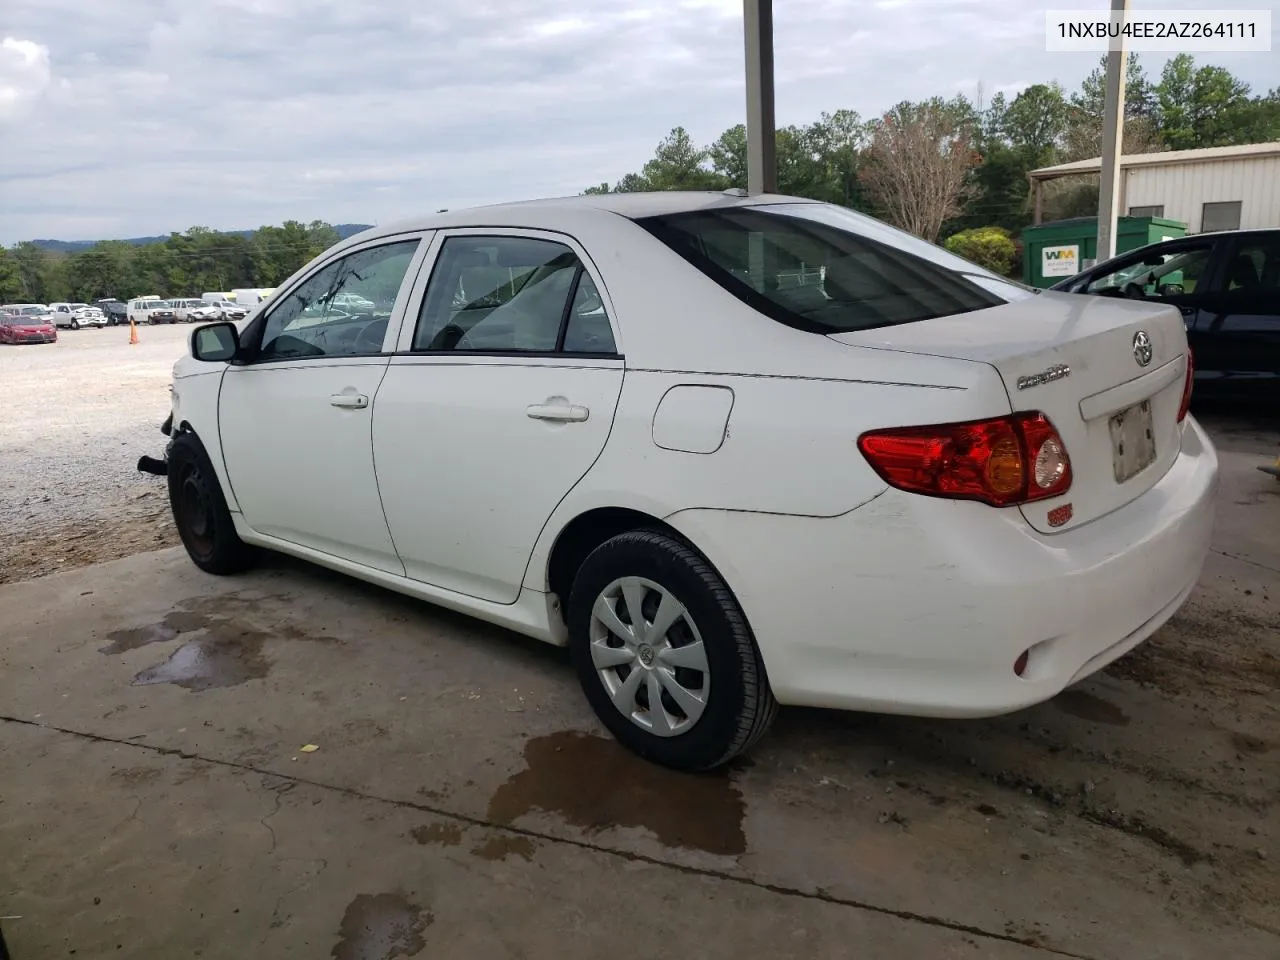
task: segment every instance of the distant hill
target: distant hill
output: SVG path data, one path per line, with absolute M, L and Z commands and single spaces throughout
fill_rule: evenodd
M 36 246 L 48 251 L 64 253 L 76 253 L 90 248 L 100 241 L 70 241 L 47 239 L 37 239 L 32 241 Z M 332 226 L 341 240 L 370 228 L 370 225 L 356 224 L 340 224 Z M 128 238 L 122 242 L 137 246 L 142 246 L 167 240 L 168 235 Z M 249 238 L 257 231 L 251 230 L 241 230 L 237 231 L 217 231 L 221 233 Z

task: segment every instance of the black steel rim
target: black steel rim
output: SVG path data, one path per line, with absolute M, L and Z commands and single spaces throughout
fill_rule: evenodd
M 190 465 L 183 472 L 178 493 L 178 510 L 181 527 L 189 544 L 200 554 L 212 553 L 214 544 L 214 529 L 213 508 L 202 472 L 198 466 Z

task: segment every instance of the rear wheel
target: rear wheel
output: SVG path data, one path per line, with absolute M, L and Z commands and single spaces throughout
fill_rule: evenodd
M 569 602 L 570 649 L 585 695 L 601 721 L 620 742 L 646 759 L 681 770 L 702 771 L 720 766 L 751 747 L 768 728 L 777 710 L 754 639 L 740 606 L 716 571 L 689 546 L 658 530 L 637 530 L 617 535 L 589 554 L 576 575 Z
M 201 569 L 211 574 L 224 575 L 240 572 L 251 567 L 257 556 L 257 549 L 246 544 L 237 536 L 227 504 L 211 462 L 200 441 L 191 433 L 181 433 L 173 441 L 169 451 L 167 476 L 171 508 L 180 537 L 192 561 Z

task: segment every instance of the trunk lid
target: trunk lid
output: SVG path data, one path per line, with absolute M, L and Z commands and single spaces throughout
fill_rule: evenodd
M 1118 509 L 1153 487 L 1174 463 L 1181 446 L 1177 416 L 1185 383 L 1187 340 L 1181 314 L 1173 307 L 1075 294 L 1048 293 L 981 311 L 925 321 L 831 335 L 832 339 L 851 346 L 969 360 L 990 365 L 1001 378 L 1013 411 L 1041 411 L 1052 421 L 1064 442 L 1072 465 L 1073 483 L 1065 495 L 1024 505 L 1021 510 L 1032 527 L 1047 534 L 1068 530 Z

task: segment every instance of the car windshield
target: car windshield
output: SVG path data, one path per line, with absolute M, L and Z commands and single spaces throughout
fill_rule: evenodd
M 48 308 L 41 306 L 28 306 L 21 308 L 20 313 L 24 316 L 42 316 L 48 313 Z
M 782 323 L 811 332 L 827 334 L 862 330 L 965 313 L 1035 296 L 1035 292 L 927 242 L 851 210 L 826 204 L 784 203 L 695 211 L 641 219 L 637 222 L 698 269 L 752 307 Z

